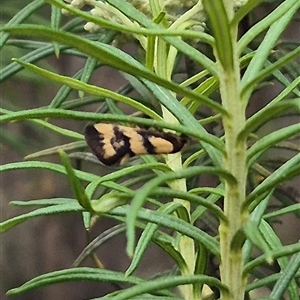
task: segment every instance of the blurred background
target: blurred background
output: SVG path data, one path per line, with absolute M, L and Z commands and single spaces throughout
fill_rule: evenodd
M 71 267 L 74 261 L 87 244 L 81 213 L 36 218 L 21 224 L 1 235 L 0 276 L 0 299 L 7 299 L 5 292 L 9 289 L 19 286 L 30 279 L 42 274 Z M 44 199 L 55 197 L 73 197 L 68 181 L 65 177 L 50 171 L 34 170 L 20 170 L 0 173 L 0 188 L 1 222 L 30 210 L 9 205 L 10 200 L 19 200 Z M 1 124 L 0 134 L 1 138 L 0 153 L 1 165 L 12 162 L 22 161 L 26 155 L 71 141 L 29 121 Z M 8 80 L 0 83 L 0 91 L 1 107 L 15 111 L 38 107 L 47 106 L 57 93 L 59 86 L 54 84 L 49 85 L 49 81 L 23 70 Z M 110 284 L 104 283 L 96 283 L 79 282 L 59 284 L 42 288 L 11 298 L 20 300 L 85 299 L 100 296 L 119 288 Z M 125 252 L 126 240 L 122 233 L 116 238 L 100 247 L 97 253 L 106 268 L 118 271 L 125 271 L 129 264 L 129 260 Z M 137 274 L 148 276 L 152 274 L 172 268 L 172 261 L 157 247 L 151 246 Z M 61 74 L 72 76 L 84 65 L 85 60 L 73 56 L 61 54 L 59 58 L 53 56 L 42 62 L 42 66 Z M 93 74 L 92 83 L 115 91 L 126 82 L 119 73 L 105 66 Z M 295 243 L 300 238 L 299 221 L 296 217 L 282 218 L 279 223 L 273 224 L 285 244 Z M 280 92 L 281 87 L 277 85 L 268 85 L 258 92 L 254 94 L 249 107 L 249 115 L 263 106 L 271 99 Z M 2 25 L 10 19 L 13 15 L 32 1 L 5 1 L 1 0 L 0 16 Z M 0 58 L 1 68 L 7 65 L 12 57 L 19 57 L 27 51 L 7 44 L 0 52 Z M 85 123 L 71 120 L 54 120 L 53 123 L 83 134 Z M 47 24 L 50 14 L 49 7 L 43 7 L 38 14 L 31 16 L 31 21 Z M 300 37 L 299 23 L 295 22 L 287 31 L 284 38 L 299 41 Z M 110 171 L 105 168 L 85 161 L 80 167 L 84 170 L 90 170 L 96 174 L 103 174 Z M 102 219 L 94 229 L 93 237 L 116 224 L 111 220 Z M 265 14 L 275 4 L 266 2 L 263 8 L 257 10 L 256 18 Z M 299 177 L 288 186 L 294 191 L 299 192 L 300 180 Z M 43 158 L 43 160 L 60 163 L 60 159 L 56 155 Z M 129 51 L 135 51 L 135 45 L 131 44 L 123 47 Z M 73 91 L 69 99 L 78 98 L 78 92 Z M 85 261 L 84 266 L 94 266 L 93 261 Z M 299 202 L 299 195 L 295 193 L 295 200 Z M 91 106 L 88 111 L 92 111 L 96 106 Z

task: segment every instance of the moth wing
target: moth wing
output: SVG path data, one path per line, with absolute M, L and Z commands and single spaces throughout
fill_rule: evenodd
M 85 138 L 88 145 L 94 154 L 103 164 L 108 165 L 113 165 L 118 163 L 127 153 L 126 147 L 121 147 L 116 151 L 113 146 L 111 141 L 113 137 L 113 125 L 109 124 L 103 124 L 104 126 L 102 127 L 97 124 L 96 127 L 94 125 L 90 125 L 86 126 L 85 131 Z

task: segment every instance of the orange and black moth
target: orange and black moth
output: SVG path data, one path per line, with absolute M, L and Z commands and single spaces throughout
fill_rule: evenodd
M 129 158 L 134 156 L 148 154 L 169 154 L 179 152 L 187 142 L 187 137 L 183 135 L 180 136 L 172 133 L 155 130 L 145 129 L 137 127 L 128 127 L 115 124 L 97 123 L 99 124 L 89 125 L 85 128 L 85 138 L 88 145 L 92 151 L 103 164 L 107 165 L 122 164 Z

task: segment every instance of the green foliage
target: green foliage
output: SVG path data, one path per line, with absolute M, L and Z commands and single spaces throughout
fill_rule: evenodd
M 93 229 L 95 218 L 99 223 L 105 218 L 113 219 L 120 224 L 103 232 L 92 241 L 87 240 L 87 246 L 70 269 L 51 272 L 37 277 L 16 288 L 9 290 L 7 295 L 16 295 L 42 286 L 70 281 L 86 281 L 124 283 L 128 286 L 97 299 L 218 299 L 227 300 L 258 299 L 256 292 L 263 286 L 269 290 L 268 299 L 299 299 L 300 243 L 296 241 L 286 246 L 272 226 L 275 218 L 293 214 L 300 220 L 299 194 L 290 192 L 290 181 L 300 176 L 300 155 L 296 140 L 300 135 L 299 42 L 290 43 L 280 39 L 300 7 L 299 0 L 288 0 L 281 2 L 260 19 L 240 33 L 242 21 L 248 21 L 262 1 L 250 0 L 241 7 L 234 7 L 234 0 L 207 0 L 196 2 L 184 11 L 174 5 L 174 11 L 181 11 L 175 17 L 170 14 L 170 7 L 160 7 L 163 1 L 153 0 L 148 3 L 146 12 L 125 0 L 87 1 L 98 10 L 98 14 L 92 14 L 58 0 L 33 1 L 22 9 L 8 22 L 1 27 L 0 48 L 6 56 L 10 45 L 22 50 L 22 54 L 2 68 L 0 82 L 8 82 L 17 76 L 22 69 L 45 79 L 49 85 L 59 84 L 60 88 L 54 97 L 44 96 L 46 102 L 38 108 L 26 109 L 20 102 L 14 111 L 8 96 L 1 109 L 0 123 L 30 121 L 32 126 L 73 140 L 67 143 L 40 150 L 27 156 L 25 162 L 11 162 L 1 166 L 0 172 L 36 169 L 55 172 L 67 178 L 74 197 L 13 201 L 12 205 L 36 209 L 1 222 L 0 231 L 4 232 L 34 217 L 70 213 L 81 213 L 88 232 Z M 126 165 L 113 169 L 106 175 L 96 175 L 88 170 L 88 162 L 97 163 L 94 157 L 82 151 L 86 148 L 83 135 L 74 130 L 52 123 L 56 118 L 73 122 L 105 122 L 149 127 L 173 131 L 190 137 L 190 142 L 183 152 L 159 157 L 147 155 L 132 160 Z M 123 233 L 127 236 L 127 252 L 131 259 L 131 264 L 125 273 L 78 266 L 104 243 Z M 140 266 L 146 251 L 153 242 L 175 263 L 175 275 L 171 269 L 153 278 L 143 278 L 133 275 Z M 52 56 L 60 58 L 62 54 L 83 59 L 85 65 L 72 76 L 59 75 L 56 70 L 45 69 L 45 61 Z M 116 91 L 91 84 L 93 74 L 107 65 L 120 72 L 127 83 Z M 265 105 L 249 114 L 248 109 L 253 102 L 254 94 L 270 84 L 280 86 L 281 91 Z M 51 9 L 51 17 L 46 25 L 24 23 L 43 6 Z M 174 79 L 179 73 L 184 57 L 200 67 L 194 74 L 190 74 L 179 82 Z M 115 46 L 129 40 L 138 42 L 139 59 Z M 61 164 L 43 161 L 50 154 L 59 154 Z M 212 186 L 198 186 L 201 178 L 214 178 Z M 212 258 L 222 262 L 218 272 L 209 272 L 209 267 L 216 263 Z M 82 27 L 87 22 L 91 26 L 99 31 L 87 34 Z M 70 158 L 80 161 L 85 170 L 72 166 Z M 8 141 L 9 132 L 6 128 L 0 131 L 4 141 Z M 124 104 L 136 113 L 130 116 L 120 104 Z M 98 105 L 98 112 L 88 112 L 90 104 Z M 61 14 L 63 9 L 73 15 L 68 20 Z M 267 273 L 263 266 L 277 262 L 278 269 L 270 265 Z M 272 155 L 272 149 L 285 149 L 276 156 Z M 274 198 L 279 204 L 276 209 L 271 209 Z M 78 91 L 78 97 L 71 96 L 73 90 Z M 132 96 L 131 90 L 137 91 L 138 96 Z M 137 238 L 136 229 L 143 233 Z M 107 13 L 109 17 L 104 17 L 99 11 Z M 41 61 L 44 67 L 36 66 Z

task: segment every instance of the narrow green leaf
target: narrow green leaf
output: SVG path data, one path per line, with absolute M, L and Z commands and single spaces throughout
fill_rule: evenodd
M 224 196 L 224 191 L 222 188 L 223 184 L 221 182 L 220 186 L 219 184 L 220 192 L 215 192 L 213 188 L 213 191 L 210 191 L 210 195 L 206 198 L 206 202 L 210 203 L 212 204 L 217 202 L 220 198 Z M 191 217 L 191 222 L 193 225 L 198 218 L 199 218 L 207 211 L 207 207 L 206 207 L 203 205 L 198 205 L 196 209 L 192 212 Z M 193 190 L 191 190 L 190 193 L 193 193 Z M 208 188 L 204 188 L 204 190 L 206 189 Z M 206 192 L 209 192 L 209 188 L 208 191 Z M 224 221 L 226 222 L 225 219 Z M 218 190 L 217 188 L 216 190 Z M 220 219 L 222 219 L 221 217 Z
M 84 66 L 81 77 L 80 76 L 80 81 L 86 83 L 88 83 L 93 73 L 96 68 L 98 61 L 96 58 L 88 57 Z M 84 96 L 84 92 L 79 90 L 79 98 L 81 98 L 81 100 Z
M 9 27 L 10 26 L 18 24 L 25 20 L 33 13 L 45 4 L 46 3 L 42 0 L 35 0 L 28 3 L 30 4 L 27 5 L 15 15 L 14 16 L 5 26 Z M 4 33 L 0 33 L 0 50 L 5 44 L 5 43 L 9 37 L 9 34 L 2 32 Z
M 264 1 L 262 0 L 250 0 L 245 3 L 245 4 L 241 6 L 235 14 L 233 20 L 232 19 L 232 24 L 233 26 L 237 26 L 240 21 L 249 13 L 257 6 L 262 2 Z
M 29 119 L 29 121 L 42 126 L 45 128 L 49 129 L 54 132 L 58 133 L 64 136 L 69 137 L 80 140 L 82 140 L 84 139 L 83 135 L 73 131 L 51 124 L 49 122 L 42 120 Z M 15 113 L 6 109 L 1 108 L 1 113 L 4 114 L 9 115 Z
M 71 187 L 76 198 L 78 202 L 85 210 L 89 211 L 93 211 L 90 201 L 90 200 L 87 196 L 84 189 L 76 175 L 71 163 L 65 152 L 62 149 L 58 150 L 58 151 L 64 166 L 65 167 L 67 176 L 71 185 Z
M 158 104 L 155 98 L 149 89 L 139 80 L 135 77 L 127 73 L 121 72 L 122 75 L 125 79 L 133 88 L 133 89 L 141 95 L 142 99 L 139 100 L 147 101 L 147 106 L 151 107 L 152 106 L 156 108 L 155 111 L 159 110 L 159 102 Z
M 241 98 L 244 99 L 248 99 L 248 94 L 249 96 L 252 92 L 257 83 L 261 81 L 265 78 L 269 76 L 274 72 L 284 65 L 300 56 L 300 47 L 295 48 L 295 49 L 276 61 L 276 62 L 263 69 L 262 71 L 256 73 L 251 79 L 246 82 L 245 80 L 242 80 L 241 93 Z M 250 64 L 248 68 L 249 70 L 250 66 Z
M 72 266 L 73 267 L 77 267 L 87 258 L 104 243 L 111 240 L 116 236 L 124 232 L 126 228 L 124 224 L 119 224 L 117 225 L 112 227 L 102 232 L 87 245 L 76 259 Z
M 112 192 L 105 194 L 98 199 L 93 201 L 92 200 L 91 206 L 92 204 L 92 210 L 99 214 L 102 213 L 108 212 L 117 207 L 125 204 L 129 201 L 131 197 L 127 197 L 124 195 L 113 192 Z
M 150 170 L 154 171 L 155 170 L 159 170 L 165 172 L 169 172 L 170 168 L 165 164 L 156 162 L 157 163 L 148 163 L 130 166 L 117 170 L 112 173 L 107 174 L 98 178 L 97 182 L 99 184 L 103 182 L 110 181 L 116 181 L 121 178 L 129 175 L 133 176 L 138 174 L 138 172 L 145 170 Z
M 260 21 L 251 27 L 244 35 L 240 40 L 238 43 L 238 53 L 242 53 L 250 42 L 267 28 L 278 20 L 288 12 L 293 11 L 295 7 L 297 9 L 296 5 L 300 5 L 298 0 L 287 0 L 283 2 L 276 8 L 276 9 Z M 266 42 L 264 42 L 264 46 L 260 45 L 261 49 L 265 48 L 266 44 Z M 270 44 L 271 48 L 272 49 L 274 45 L 275 44 Z M 252 62 L 253 66 L 257 63 L 253 62 Z M 257 70 L 261 69 L 259 65 Z M 258 55 L 255 60 L 259 59 Z M 266 57 L 265 57 L 261 60 L 264 61 Z M 239 16 L 237 13 L 237 18 L 239 18 Z M 289 14 L 288 17 L 290 18 Z M 277 36 L 277 34 L 274 35 Z M 255 74 L 255 72 L 252 73 Z M 256 0 L 252 1 L 253 2 Z
M 83 209 L 77 202 L 73 201 L 73 203 L 64 204 L 60 205 L 52 205 L 48 207 L 40 208 L 28 213 L 20 215 L 0 223 L 0 232 L 4 232 L 27 220 L 35 217 L 48 215 L 66 213 L 75 212 L 79 212 L 83 211 Z
M 296 243 L 296 244 L 289 245 L 287 246 L 283 246 L 277 249 L 275 249 L 271 251 L 271 255 L 273 259 L 278 259 L 282 257 L 286 257 L 300 252 L 300 243 Z M 266 255 L 262 255 L 257 258 L 252 260 L 248 263 L 245 265 L 243 273 L 246 275 L 247 274 L 253 269 L 263 264 L 265 264 L 266 260 Z
M 277 103 L 272 103 L 275 99 L 274 100 L 249 118 L 246 122 L 245 128 L 240 132 L 239 137 L 239 138 L 244 139 L 249 135 L 249 133 L 255 132 L 259 127 L 266 123 L 273 118 L 279 115 L 283 112 L 291 108 L 295 108 L 295 113 L 297 110 L 300 114 L 300 103 L 296 103 L 298 102 L 293 100 L 288 100 Z M 300 83 L 300 77 L 299 79 L 299 85 Z
M 266 242 L 264 238 L 264 237 L 256 224 L 250 220 L 245 224 L 243 228 L 246 235 L 250 241 L 260 249 L 262 250 L 266 257 L 266 259 L 270 264 L 272 261 L 271 250 L 269 246 Z
M 260 229 L 261 231 L 264 235 L 265 240 L 267 241 L 271 248 L 277 250 L 281 250 L 282 244 L 279 238 L 276 234 L 273 229 L 266 221 L 262 221 L 260 225 Z M 288 274 L 290 275 L 280 280 L 282 284 L 286 284 L 279 287 L 277 284 L 275 290 L 273 289 L 274 293 L 278 294 L 283 293 L 287 288 L 293 295 L 293 291 L 298 290 L 297 284 L 294 278 L 289 276 L 292 274 Z M 284 256 L 276 259 L 279 265 L 281 270 L 287 270 L 288 264 L 288 256 Z M 299 259 L 299 252 L 298 254 L 297 252 L 298 256 L 295 260 L 298 264 L 298 266 L 300 262 Z M 300 244 L 298 241 L 298 245 L 300 246 Z M 277 298 L 278 300 L 281 298 Z M 298 292 L 297 295 L 299 295 Z
M 171 241 L 166 242 L 165 240 L 158 238 L 156 238 L 156 234 L 153 240 L 153 241 L 153 242 L 161 248 L 169 257 L 173 259 L 176 265 L 181 270 L 185 270 L 186 268 L 186 263 L 181 253 L 178 249 L 176 249 L 174 245 L 175 243 L 175 241 Z
M 60 108 L 67 99 L 70 94 L 72 91 L 73 90 L 72 87 L 66 85 L 62 85 L 51 102 L 48 106 L 50 108 Z M 83 71 L 82 69 L 81 69 L 73 75 L 73 78 L 78 80 L 82 75 Z M 29 63 L 30 61 L 25 60 L 21 58 L 20 57 L 20 61 L 23 61 Z
M 40 60 L 40 59 L 45 58 L 51 55 L 53 55 L 54 51 L 53 45 L 51 44 L 48 44 L 41 46 L 36 49 L 31 51 L 25 55 L 18 58 L 22 61 L 30 62 L 33 63 Z M 0 82 L 3 82 L 24 68 L 21 65 L 16 62 L 13 62 L 5 66 L 1 69 L 0 78 Z M 66 50 L 67 46 L 60 45 L 60 51 Z
M 188 96 L 195 100 L 201 101 L 219 112 L 225 113 L 224 108 L 218 103 L 211 101 L 208 103 L 206 98 L 188 89 L 183 88 L 179 85 L 165 79 L 159 77 L 135 60 L 129 55 L 121 50 L 106 44 L 100 42 L 96 43 L 75 35 L 59 30 L 53 30 L 43 26 L 31 25 L 15 26 L 1 29 L 12 34 L 18 35 L 22 35 L 36 36 L 69 45 L 88 55 L 97 59 L 104 64 L 109 65 L 117 69 L 128 73 L 138 77 L 144 78 L 171 90 L 178 94 L 182 94 L 184 96 Z
M 131 299 L 136 296 L 140 295 L 140 296 L 146 293 L 154 293 L 160 290 L 167 289 L 180 286 L 180 285 L 200 283 L 205 283 L 209 285 L 215 286 L 222 291 L 222 294 L 227 294 L 228 292 L 227 288 L 217 279 L 215 278 L 203 275 L 187 275 L 183 276 L 169 276 L 154 280 L 150 280 L 144 283 L 139 284 L 133 287 L 120 291 L 119 295 L 114 296 L 114 300 L 122 300 Z
M 131 263 L 127 270 L 125 274 L 127 275 L 127 276 L 132 274 L 136 269 L 144 256 L 145 252 L 159 226 L 156 224 L 148 223 L 143 231 L 141 236 L 139 239 L 133 255 Z M 158 209 L 157 211 L 164 214 L 171 214 L 181 206 L 182 205 L 180 205 L 176 203 L 167 203 Z M 181 265 L 180 267 L 187 268 L 186 264 Z
M 100 106 L 98 112 L 100 113 L 104 113 L 108 111 L 106 103 L 104 98 L 100 98 L 95 96 L 86 96 L 85 98 L 81 99 L 74 99 L 65 101 L 65 99 L 62 100 L 61 108 L 68 110 L 73 110 L 87 106 L 91 104 L 97 104 Z M 66 88 L 70 88 L 65 86 L 64 86 Z
M 298 203 L 296 204 L 290 205 L 281 209 L 268 213 L 264 215 L 264 219 L 267 220 L 272 218 L 276 218 L 287 214 L 292 214 L 298 212 L 296 211 L 300 211 L 300 203 Z
M 280 276 L 273 288 L 270 294 L 270 298 L 275 299 L 273 300 L 278 300 L 282 299 L 284 295 L 287 290 L 289 291 L 289 298 L 292 299 L 299 299 L 299 287 L 297 287 L 297 285 L 295 281 L 295 276 L 299 270 L 300 268 L 300 253 L 295 253 L 291 258 L 285 268 L 280 272 Z
M 129 105 L 146 114 L 154 119 L 161 119 L 161 117 L 147 107 L 136 101 L 130 98 L 111 91 L 107 89 L 101 88 L 93 85 L 87 84 L 83 82 L 76 79 L 54 73 L 38 67 L 28 63 L 22 62 L 16 59 L 15 60 L 24 67 L 28 69 L 51 80 L 58 82 L 71 87 L 75 89 L 80 90 L 99 97 L 107 97 L 115 100 Z
M 82 141 L 84 138 L 82 134 L 66 129 L 55 125 L 51 124 L 48 122 L 41 120 L 31 120 L 31 121 L 44 127 L 45 128 L 50 129 L 50 130 L 63 136 L 78 140 Z
M 81 82 L 88 83 L 98 63 L 98 61 L 96 58 L 88 57 L 84 66 L 82 72 L 80 79 Z M 100 42 L 102 42 L 108 44 L 112 43 L 112 42 L 116 36 L 117 33 L 113 31 L 112 31 L 105 34 L 102 37 L 101 35 Z M 83 91 L 79 91 L 79 97 L 81 100 L 84 96 L 84 92 Z
M 61 149 L 64 151 L 79 150 L 83 150 L 81 149 L 86 148 L 86 142 L 84 141 L 80 141 L 78 142 L 74 142 L 62 145 L 60 145 L 43 150 L 30 154 L 24 157 L 24 160 L 33 160 L 37 158 L 54 154 L 58 154 L 58 150 Z
M 23 293 L 36 288 L 52 284 L 73 281 L 90 281 L 103 282 L 126 283 L 137 284 L 143 282 L 143 280 L 137 277 L 132 277 L 134 276 L 127 277 L 122 273 L 103 269 L 99 269 L 84 267 L 80 268 L 73 268 L 64 270 L 56 271 L 36 277 L 17 288 L 12 289 L 7 292 L 7 295 L 15 295 Z
M 268 192 L 282 182 L 283 182 L 300 174 L 300 170 L 299 166 L 300 162 L 300 153 L 299 153 L 285 163 L 276 170 L 261 183 L 248 195 L 243 205 L 243 209 L 247 209 L 250 204 L 249 210 L 251 211 L 255 208 L 258 203 L 255 203 L 257 199 L 261 201 L 264 199 L 260 200 L 260 196 Z
M 270 200 L 273 194 L 273 190 L 271 190 L 267 195 L 257 206 L 251 214 L 250 213 L 249 221 L 258 228 L 268 206 Z M 250 262 L 253 249 L 253 245 L 250 239 L 246 240 L 244 245 L 243 248 L 243 253 L 244 263 Z
M 296 59 L 292 61 L 291 61 L 286 65 L 283 66 L 282 70 L 275 70 L 272 74 L 272 75 L 283 87 L 287 87 L 286 88 L 287 93 L 290 90 L 292 94 L 296 97 L 300 98 L 300 93 L 299 86 L 300 88 L 300 83 L 296 84 L 294 83 L 300 80 L 298 69 L 297 61 Z M 279 98 L 283 98 L 281 94 L 280 93 L 279 97 L 275 97 L 276 101 L 282 100 Z M 266 61 L 266 66 L 268 66 L 272 64 L 272 62 L 268 61 Z M 295 66 L 292 71 L 291 69 L 296 63 L 296 66 Z M 278 56 L 275 52 L 274 57 Z M 294 79 L 293 83 L 290 79 Z M 289 98 L 293 98 L 291 94 Z M 285 75 L 288 74 L 288 76 Z
M 254 88 L 254 84 L 258 82 L 260 78 L 263 78 L 272 71 L 278 68 L 281 64 L 277 62 L 273 64 L 278 67 L 274 68 L 268 66 L 267 70 L 262 70 L 266 60 L 282 32 L 284 30 L 299 7 L 299 1 L 291 0 L 287 0 L 281 5 L 282 9 L 278 8 L 271 14 L 267 18 L 271 16 L 275 15 L 276 17 L 274 21 L 280 16 L 279 20 L 272 24 L 265 37 L 259 46 L 255 53 L 255 54 L 242 78 L 242 87 L 241 85 L 242 94 L 244 94 L 243 99 L 248 100 L 248 95 L 250 95 Z M 285 9 L 287 9 L 285 14 L 284 11 Z M 289 57 L 290 55 L 285 56 Z M 291 5 L 290 7 L 287 5 Z
M 278 273 L 270 275 L 267 276 L 267 277 L 259 279 L 247 285 L 246 290 L 246 292 L 257 289 L 263 287 L 274 285 L 274 281 L 275 283 L 279 278 L 282 275 Z M 299 271 L 295 274 L 295 278 L 300 278 L 300 273 Z
M 21 207 L 28 206 L 46 206 L 57 205 L 68 204 L 73 205 L 75 200 L 76 199 L 68 198 L 48 198 L 50 199 L 46 199 L 30 200 L 22 201 L 14 200 L 16 201 L 11 201 L 10 204 L 16 206 L 23 206 Z
M 169 296 L 163 296 L 159 295 L 157 296 L 153 295 L 143 294 L 141 299 L 141 296 L 138 296 L 130 298 L 130 300 L 181 300 L 183 299 L 180 297 L 176 297 L 175 295 Z M 111 299 L 115 296 L 111 294 L 110 295 L 100 298 L 95 298 L 91 300 L 102 300 Z
M 224 69 L 233 69 L 233 57 L 234 57 L 233 53 L 232 36 L 231 32 L 237 32 L 237 27 L 233 30 L 230 26 L 226 10 L 224 4 L 223 0 L 217 0 L 213 1 L 209 0 L 204 0 L 203 3 L 205 11 L 208 16 L 213 32 L 215 40 L 215 49 L 219 60 Z M 223 50 L 226 49 L 226 51 Z
M 54 28 L 52 29 L 57 30 L 60 26 L 62 15 L 62 10 L 54 6 L 51 6 L 51 28 Z M 58 44 L 54 42 L 53 44 L 54 50 L 56 57 L 59 57 L 60 52 L 59 54 L 60 49 Z
M 60 165 L 52 163 L 47 162 L 33 161 L 30 161 L 26 162 L 20 162 L 10 163 L 3 165 L 0 166 L 0 172 L 15 170 L 24 169 L 38 169 L 51 170 L 62 174 L 66 174 L 66 171 L 64 167 Z M 98 179 L 98 176 L 85 172 L 77 170 L 76 171 L 77 176 L 79 175 L 81 179 L 86 179 L 84 180 L 90 181 Z
M 256 162 L 259 156 L 260 156 L 269 149 L 273 146 L 282 141 L 283 141 L 300 133 L 300 124 L 298 123 L 297 123 L 277 130 L 265 136 L 259 140 L 251 147 L 247 150 L 248 161 L 248 165 L 250 166 L 255 162 Z
M 217 217 L 221 220 L 226 223 L 228 221 L 223 212 L 221 208 L 217 205 L 215 205 L 206 199 L 196 195 L 190 192 L 186 192 L 162 187 L 157 187 L 150 192 L 150 196 L 156 196 L 170 197 L 174 198 L 187 200 L 198 205 L 196 206 L 202 206 L 208 209 L 213 213 L 215 213 Z
M 0 123 L 9 121 L 34 119 L 43 118 L 58 118 L 67 119 L 82 120 L 98 122 L 113 122 L 129 124 L 134 124 L 149 127 L 170 129 L 176 132 L 183 133 L 187 135 L 206 142 L 213 145 L 216 148 L 224 152 L 224 144 L 216 137 L 211 134 L 199 132 L 192 129 L 186 123 L 186 126 L 175 124 L 168 123 L 164 121 L 160 121 L 152 120 L 144 118 L 132 117 L 128 118 L 128 115 L 116 115 L 110 114 L 94 113 L 74 111 L 59 109 L 39 109 L 24 110 L 16 112 L 11 113 L 6 115 L 0 115 Z M 0 114 L 3 111 L 0 107 Z M 195 119 L 193 120 L 197 123 Z
M 205 274 L 206 271 L 208 266 L 209 260 L 209 253 L 205 247 L 204 247 L 199 243 L 197 243 L 196 248 L 197 249 L 196 253 L 196 257 L 194 273 L 196 275 Z M 197 298 L 197 295 L 201 295 L 203 291 L 203 284 L 201 283 L 197 283 L 193 285 L 193 293 Z M 205 296 L 204 299 L 206 299 Z
M 142 80 L 145 84 L 153 93 L 156 98 L 160 100 L 160 103 L 164 105 L 181 123 L 186 125 L 187 127 L 192 129 L 200 134 L 208 135 L 208 133 L 189 111 L 184 107 L 177 102 L 179 101 L 174 101 L 174 96 L 167 89 L 157 86 L 150 82 L 145 80 Z M 216 148 L 222 152 L 224 152 L 224 143 L 217 138 L 216 139 L 213 147 L 203 138 L 199 140 L 204 148 L 208 154 L 212 158 L 214 165 L 219 166 L 221 165 L 221 156 L 219 152 L 214 148 Z
M 0 166 L 0 172 L 15 170 L 24 169 L 34 169 L 49 170 L 65 175 L 66 171 L 64 167 L 63 166 L 52 163 L 36 161 L 28 161 L 26 162 L 8 163 L 8 164 Z M 90 173 L 84 172 L 79 170 L 75 170 L 75 173 L 78 178 L 85 181 L 92 182 L 99 180 L 99 176 L 98 175 L 94 175 Z M 102 186 L 121 192 L 127 191 L 128 189 L 131 193 L 132 191 L 117 183 L 115 183 L 111 181 L 106 181 L 101 183 Z
M 198 228 L 174 216 L 162 214 L 156 211 L 140 208 L 137 215 L 137 220 L 143 220 L 147 222 L 155 223 L 178 232 L 182 234 L 190 237 L 198 241 L 204 245 L 210 252 L 219 257 L 219 244 L 216 239 L 210 236 L 206 233 Z M 128 216 L 128 214 L 131 210 L 131 206 L 117 207 L 105 216 L 113 218 L 121 216 Z

